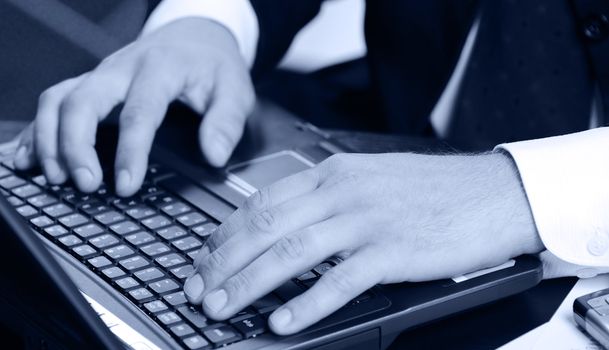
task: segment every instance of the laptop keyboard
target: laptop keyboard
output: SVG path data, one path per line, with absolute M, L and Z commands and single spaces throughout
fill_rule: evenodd
M 50 186 L 41 174 L 16 172 L 10 162 L 4 162 L 0 167 L 0 191 L 23 217 L 27 219 L 33 229 L 84 264 L 137 306 L 187 349 L 207 349 L 219 347 L 263 334 L 268 332 L 266 321 L 271 312 L 285 302 L 305 291 L 337 261 L 326 261 L 295 279 L 291 280 L 226 321 L 219 322 L 206 318 L 198 308 L 188 303 L 182 290 L 185 279 L 193 270 L 192 263 L 202 245 L 220 223 L 161 184 L 166 180 L 184 182 L 190 181 L 158 165 L 151 165 L 141 190 L 131 198 L 118 198 L 104 184 L 93 194 L 82 194 L 70 185 Z M 367 292 L 350 302 L 347 307 L 367 301 L 374 295 Z

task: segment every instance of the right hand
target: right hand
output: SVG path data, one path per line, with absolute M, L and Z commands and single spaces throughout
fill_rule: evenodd
M 97 126 L 115 106 L 124 102 L 119 122 L 120 133 L 114 169 L 117 195 L 130 196 L 140 188 L 146 173 L 148 158 L 156 130 L 160 125 L 171 102 L 178 99 L 205 116 L 199 129 L 199 141 L 204 155 L 211 166 L 224 166 L 242 135 L 246 119 L 253 108 L 255 97 L 247 66 L 240 54 L 236 41 L 224 27 L 210 20 L 198 18 L 188 18 L 172 22 L 139 39 L 110 56 L 92 71 L 60 83 L 46 90 L 40 97 L 36 119 L 22 132 L 14 166 L 23 171 L 39 163 L 50 184 L 62 184 L 70 176 L 80 191 L 91 192 L 97 189 L 102 181 L 102 170 L 94 148 Z

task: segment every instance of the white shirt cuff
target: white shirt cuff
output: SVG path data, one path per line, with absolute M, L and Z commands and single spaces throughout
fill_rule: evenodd
M 509 152 L 516 162 L 531 208 L 539 234 L 546 248 L 559 259 L 577 265 L 601 267 L 609 267 L 609 128 L 598 128 L 583 132 L 542 139 L 504 144 L 496 146 Z
M 257 49 L 259 34 L 259 29 L 257 16 L 249 0 L 163 0 L 153 12 L 147 21 L 142 31 L 142 35 L 146 35 L 151 32 L 171 22 L 182 18 L 191 17 L 201 17 L 213 20 L 223 25 L 232 33 L 236 40 L 240 49 L 241 54 L 248 65 L 251 68 L 255 59 Z

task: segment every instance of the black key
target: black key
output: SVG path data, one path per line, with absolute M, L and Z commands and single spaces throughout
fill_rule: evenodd
M 282 300 L 286 302 L 299 295 L 304 291 L 297 284 L 290 280 L 283 284 L 275 290 L 275 292 Z
M 186 279 L 186 278 L 190 276 L 194 269 L 192 265 L 185 265 L 180 267 L 174 268 L 170 270 L 173 275 L 180 280 Z
M 105 231 L 98 225 L 93 223 L 89 223 L 89 224 L 81 226 L 78 227 L 74 229 L 74 232 L 78 235 L 83 238 L 87 238 L 96 235 L 103 233 Z
M 103 256 L 99 256 L 97 257 L 91 258 L 87 260 L 89 264 L 98 269 L 106 267 L 110 265 L 112 265 L 111 264 L 110 260 Z
M 125 291 L 132 288 L 139 287 L 140 285 L 134 278 L 130 277 L 124 277 L 126 278 L 119 279 L 115 281 L 116 284 L 124 291 Z
M 112 259 L 117 260 L 131 255 L 135 253 L 132 249 L 125 245 L 120 245 L 115 247 L 109 248 L 104 250 L 104 253 L 110 257 Z
M 40 209 L 41 208 L 55 203 L 58 201 L 55 197 L 48 194 L 42 194 L 32 197 L 30 197 L 27 201 L 33 206 Z
M 119 261 L 119 264 L 124 268 L 129 271 L 132 271 L 149 265 L 149 262 L 145 259 L 140 256 L 135 256 Z
M 38 215 L 38 211 L 36 209 L 29 205 L 26 205 L 16 208 L 17 212 L 21 215 L 26 218 Z
M 221 220 L 230 216 L 234 211 L 233 207 L 201 188 L 197 186 L 182 176 L 174 176 L 160 181 L 160 183 L 163 187 L 168 189 L 172 192 L 177 194 L 190 204 L 208 213 L 213 217 Z
M 71 213 L 74 211 L 71 208 L 62 203 L 58 203 L 44 208 L 43 212 L 53 218 L 57 218 Z
M 176 307 L 174 306 L 185 304 L 188 302 L 185 296 L 183 291 L 182 291 L 174 293 L 163 296 L 163 299 L 172 306 Z
M 97 253 L 95 249 L 89 245 L 84 245 L 78 246 L 71 249 L 80 257 L 83 258 L 87 258 L 96 254 Z
M 149 302 L 144 304 L 143 307 L 151 313 L 157 313 L 169 310 L 166 304 L 159 300 L 154 300 L 156 301 Z
M 206 217 L 199 213 L 193 212 L 194 213 L 189 213 L 181 215 L 182 216 L 177 217 L 178 222 L 188 227 L 194 226 L 203 223 L 207 221 Z
M 166 214 L 173 217 L 190 212 L 192 209 L 191 207 L 182 202 L 173 202 L 162 207 L 161 210 Z
M 127 209 L 126 214 L 130 217 L 136 220 L 139 220 L 153 215 L 156 214 L 156 211 L 148 206 L 141 204 L 143 205 L 138 205 Z
M 156 258 L 155 261 L 162 266 L 167 269 L 172 267 L 186 263 L 186 260 L 182 257 L 175 253 L 172 253 L 167 255 L 159 257 Z
M 217 228 L 218 227 L 216 224 L 212 223 L 206 223 L 204 224 L 195 226 L 191 228 L 192 231 L 200 237 L 207 239 Z
M 172 240 L 178 238 L 187 234 L 185 230 L 177 226 L 173 225 L 162 229 L 157 230 L 156 233 L 166 240 Z
M 174 247 L 181 251 L 185 251 L 194 249 L 198 248 L 202 246 L 202 242 L 196 238 L 192 237 L 188 237 L 176 240 L 171 243 Z
M 175 174 L 166 168 L 156 164 L 152 165 L 149 165 L 146 176 L 146 179 L 154 181 L 160 178 L 162 178 L 174 175 Z
M 61 223 L 65 226 L 69 228 L 73 228 L 88 223 L 88 219 L 81 214 L 75 213 L 60 218 L 59 221 Z
M 209 342 L 199 335 L 195 335 L 186 338 L 182 340 L 186 349 L 191 350 L 200 350 L 209 348 Z
M 247 318 L 250 318 L 256 315 L 256 313 L 254 309 L 250 307 L 247 308 L 239 312 L 232 317 L 230 318 L 229 323 L 233 324 Z
M 76 236 L 71 234 L 72 235 L 69 235 L 61 237 L 58 239 L 60 243 L 67 247 L 70 247 L 82 243 L 82 240 L 77 237 Z
M 157 315 L 157 319 L 163 324 L 166 326 L 177 323 L 182 321 L 180 317 L 174 312 L 168 312 Z
M 135 277 L 139 279 L 140 281 L 145 282 L 164 277 L 164 273 L 159 270 L 159 269 L 155 267 L 151 267 L 134 273 Z
M 125 236 L 125 239 L 132 244 L 138 246 L 149 243 L 154 241 L 155 239 L 152 235 L 146 232 L 142 231 Z
M 84 204 L 93 200 L 94 200 L 94 197 L 88 194 L 86 194 L 78 192 L 72 192 L 74 193 L 69 193 L 63 196 L 63 199 L 69 203 L 74 205 L 76 206 L 80 206 Z
M 125 272 L 121 269 L 118 267 L 113 266 L 113 267 L 106 268 L 101 271 L 105 276 L 111 279 L 114 279 L 125 276 Z
M 334 266 L 328 262 L 324 262 L 320 264 L 313 269 L 317 274 L 322 275 Z
M 25 202 L 22 200 L 14 196 L 11 196 L 7 198 L 7 201 L 12 205 L 16 207 L 19 206 L 23 205 Z
M 264 333 L 266 329 L 266 322 L 259 316 L 255 316 L 243 319 L 237 322 L 232 324 L 245 338 L 248 338 Z
M 11 191 L 14 195 L 19 197 L 23 199 L 39 194 L 41 191 L 39 187 L 31 184 L 27 184 L 22 186 L 14 188 Z
M 12 169 L 10 170 L 15 170 L 14 163 L 13 159 L 9 159 L 1 163 L 7 168 Z
M 170 279 L 166 279 L 154 282 L 148 284 L 149 288 L 150 288 L 158 294 L 162 294 L 175 291 L 180 289 L 180 286 L 174 281 Z
M 199 252 L 199 250 L 195 250 L 193 251 L 187 253 L 187 254 L 190 259 L 194 261 Z
M 283 302 L 273 294 L 268 294 L 254 302 L 251 306 L 255 309 L 262 314 L 270 312 L 278 308 Z
M 45 176 L 43 175 L 39 175 L 32 178 L 32 181 L 42 187 L 46 187 L 48 184 L 48 183 Z M 0 171 L 1 173 L 1 169 Z
M 314 272 L 310 271 L 308 271 L 297 277 L 298 280 L 302 282 L 313 279 L 317 278 L 317 276 Z
M 143 185 L 139 192 L 140 196 L 144 199 L 150 198 L 150 197 L 164 194 L 164 191 L 154 185 Z
M 80 208 L 81 210 L 87 214 L 91 216 L 95 216 L 107 211 L 111 209 L 110 208 L 109 206 L 97 200 L 96 200 L 83 204 Z
M 43 228 L 54 224 L 54 221 L 48 217 L 44 215 L 40 216 L 38 216 L 31 219 L 30 220 L 31 223 L 38 228 Z
M 171 224 L 171 220 L 165 216 L 163 215 L 155 215 L 155 216 L 142 220 L 141 223 L 148 228 L 152 230 L 155 230 L 162 227 L 167 226 Z
M 372 298 L 372 295 L 368 292 L 364 292 L 352 300 L 351 299 L 350 305 L 355 305 L 357 304 L 362 303 Z
M 210 325 L 210 324 L 205 316 L 193 306 L 189 305 L 190 306 L 182 306 L 177 309 L 178 313 L 187 320 L 193 325 L 197 328 L 201 329 Z
M 194 330 L 189 325 L 185 324 L 181 324 L 170 327 L 170 330 L 174 335 L 181 338 L 182 337 L 192 334 L 194 334 Z
M 140 230 L 140 227 L 135 223 L 131 221 L 125 221 L 123 222 L 117 223 L 110 226 L 110 229 L 114 232 L 120 235 L 124 235 Z
M 166 253 L 170 251 L 170 249 L 166 244 L 158 242 L 151 244 L 141 247 L 140 248 L 147 256 L 152 257 Z
M 100 214 L 96 215 L 95 218 L 97 221 L 104 225 L 110 225 L 116 223 L 125 219 L 123 215 L 113 210 Z
M 144 288 L 139 288 L 129 291 L 129 294 L 134 300 L 138 302 L 142 302 L 153 297 L 153 295 L 151 292 Z
M 5 197 L 9 196 L 10 195 L 10 191 L 9 193 L 8 191 L 1 188 L 0 189 L 0 194 Z
M 104 249 L 119 243 L 119 241 L 114 235 L 108 234 L 103 234 L 103 235 L 90 239 L 89 242 L 90 243 L 94 246 L 99 249 Z
M 203 333 L 207 339 L 208 339 L 217 347 L 221 346 L 240 340 L 241 337 L 231 326 L 225 325 L 217 328 L 212 329 L 204 331 Z
M 146 201 L 155 207 L 160 209 L 160 208 L 169 203 L 177 201 L 177 199 L 176 198 L 169 195 L 164 194 L 164 195 L 153 196 L 147 197 Z
M 134 198 L 119 198 L 112 201 L 113 206 L 121 210 L 125 210 L 130 207 L 133 207 L 142 203 L 138 200 Z
M 6 190 L 10 190 L 19 186 L 26 184 L 26 181 L 14 175 L 11 175 L 0 179 L 0 187 L 1 187 Z
M 67 229 L 60 225 L 54 225 L 52 226 L 46 227 L 44 230 L 45 233 L 53 237 L 58 237 L 68 233 Z
M 8 176 L 12 174 L 12 172 L 6 168 L 0 166 L 0 178 Z

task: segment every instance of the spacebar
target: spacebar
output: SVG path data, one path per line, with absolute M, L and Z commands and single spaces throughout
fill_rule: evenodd
M 174 176 L 158 182 L 162 186 L 189 202 L 214 218 L 222 222 L 234 212 L 235 208 L 194 184 L 189 180 L 181 176 Z

